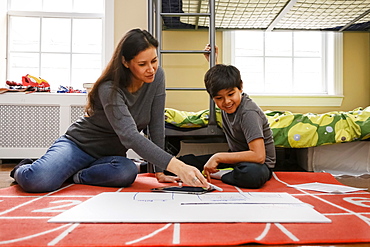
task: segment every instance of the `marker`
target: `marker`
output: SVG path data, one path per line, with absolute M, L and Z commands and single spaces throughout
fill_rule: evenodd
M 213 184 L 209 183 L 208 183 L 210 186 L 219 191 L 223 191 L 223 189 Z

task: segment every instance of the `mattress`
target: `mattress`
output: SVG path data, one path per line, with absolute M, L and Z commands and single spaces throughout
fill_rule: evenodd
M 313 147 L 302 149 L 296 149 L 298 162 L 305 170 L 309 171 L 330 173 L 335 176 L 362 176 L 370 174 L 370 141 L 361 141 L 359 142 L 355 142 Z

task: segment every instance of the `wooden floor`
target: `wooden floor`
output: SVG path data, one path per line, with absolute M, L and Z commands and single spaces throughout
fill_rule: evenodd
M 5 188 L 10 186 L 14 184 L 14 179 L 9 176 L 10 172 L 13 168 L 15 165 L 15 163 L 5 163 L 5 162 L 2 164 L 0 164 L 0 188 Z
M 17 161 L 12 160 L 8 161 L 9 160 L 3 160 L 3 162 L 0 166 L 0 188 L 5 188 L 14 185 L 14 181 L 9 175 L 10 172 L 16 164 Z M 370 177 L 355 177 L 345 176 L 347 177 L 338 178 L 338 181 L 345 185 L 357 187 L 362 188 L 367 188 L 370 192 Z M 316 245 L 312 244 L 308 245 L 271 245 L 271 247 L 309 247 L 307 246 L 314 247 L 328 246 L 333 247 L 369 247 L 370 243 L 352 244 L 324 244 Z M 246 246 L 255 247 L 261 247 L 261 245 L 256 245 L 252 244 Z M 267 244 L 263 246 L 268 246 Z

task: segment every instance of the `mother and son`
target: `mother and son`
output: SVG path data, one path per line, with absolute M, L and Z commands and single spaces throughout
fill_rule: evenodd
M 187 155 L 177 158 L 163 150 L 165 138 L 164 131 L 165 81 L 164 71 L 158 64 L 157 52 L 158 42 L 147 30 L 133 29 L 126 33 L 118 44 L 110 61 L 97 80 L 88 96 L 85 115 L 72 124 L 63 136 L 58 138 L 42 157 L 36 160 L 24 159 L 11 171 L 11 176 L 26 192 L 49 192 L 60 188 L 67 179 L 72 178 L 74 183 L 100 186 L 123 187 L 131 186 L 139 172 L 133 161 L 126 157 L 126 152 L 131 149 L 144 159 L 155 165 L 155 176 L 159 182 L 172 182 L 181 181 L 187 185 L 208 188 L 211 176 L 221 168 L 232 167 L 231 171 L 222 175 L 221 180 L 225 183 L 245 188 L 260 188 L 270 179 L 275 162 L 275 151 L 271 129 L 264 113 L 242 90 L 243 85 L 239 70 L 233 66 L 218 64 L 207 71 L 204 77 L 206 90 L 222 112 L 222 126 L 230 151 L 201 156 Z M 149 139 L 139 133 L 147 128 Z M 166 170 L 177 176 L 166 175 Z

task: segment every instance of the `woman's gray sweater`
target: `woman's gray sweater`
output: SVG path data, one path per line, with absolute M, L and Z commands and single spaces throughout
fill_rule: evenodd
M 137 92 L 133 93 L 128 92 L 125 88 L 121 88 L 116 92 L 112 92 L 112 82 L 108 81 L 100 85 L 98 89 L 98 96 L 94 110 L 94 114 L 89 117 L 82 117 L 70 126 L 66 133 L 66 137 L 73 141 L 83 150 L 87 153 L 96 158 L 107 156 L 126 156 L 127 149 L 132 149 L 144 159 L 157 166 L 156 171 L 161 171 L 166 168 L 172 157 L 173 156 L 163 150 L 164 146 L 164 115 L 165 93 L 165 79 L 163 69 L 159 67 L 153 82 L 144 84 Z M 147 127 L 150 140 L 139 133 Z

